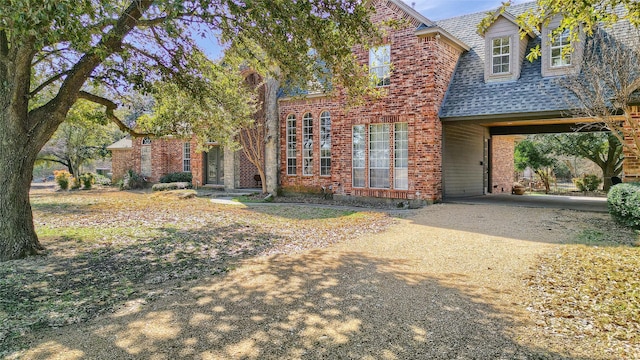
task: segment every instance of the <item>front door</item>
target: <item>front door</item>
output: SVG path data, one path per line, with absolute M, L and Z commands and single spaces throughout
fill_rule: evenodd
M 224 184 L 224 154 L 223 150 L 218 146 L 214 146 L 208 151 L 207 156 L 207 184 L 222 185 Z

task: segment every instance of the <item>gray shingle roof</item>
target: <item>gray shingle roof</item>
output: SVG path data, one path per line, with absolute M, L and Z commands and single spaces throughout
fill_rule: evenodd
M 484 83 L 484 54 L 485 40 L 477 32 L 477 26 L 487 13 L 483 12 L 443 20 L 436 23 L 460 39 L 471 47 L 469 51 L 462 54 L 451 82 L 444 102 L 439 113 L 442 119 L 514 114 L 514 116 L 535 112 L 563 111 L 567 108 L 566 97 L 570 96 L 567 90 L 558 85 L 558 79 L 550 77 L 545 78 L 541 77 L 541 60 L 537 59 L 532 63 L 525 59 L 522 64 L 521 75 L 517 81 Z M 510 6 L 509 12 L 517 16 L 536 4 L 534 2 Z M 527 52 L 533 47 L 540 43 L 540 37 L 536 38 L 529 41 Z
M 446 30 L 470 46 L 470 50 L 462 54 L 440 111 L 440 116 L 443 120 L 460 118 L 497 117 L 513 117 L 534 116 L 534 113 L 560 113 L 568 109 L 572 96 L 569 91 L 559 85 L 558 77 L 541 77 L 541 59 L 539 58 L 533 62 L 523 59 L 520 78 L 516 81 L 484 83 L 484 38 L 477 33 L 477 26 L 487 13 L 482 12 L 438 21 L 437 25 Z M 535 6 L 535 1 L 511 6 L 508 11 L 516 16 Z M 624 30 L 624 26 L 617 25 L 607 31 L 615 34 L 616 38 L 623 38 L 630 33 Z M 527 52 L 541 42 L 541 37 L 537 36 L 529 41 Z

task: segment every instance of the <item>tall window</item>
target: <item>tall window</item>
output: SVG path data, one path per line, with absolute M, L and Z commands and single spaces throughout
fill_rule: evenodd
M 352 172 L 353 170 L 352 179 L 353 187 L 365 187 L 365 154 L 366 150 L 365 125 L 355 125 L 352 129 Z
M 190 162 L 191 158 L 190 143 L 186 141 L 183 145 L 183 172 L 189 172 L 191 171 Z
M 313 121 L 311 113 L 307 113 L 303 115 L 303 160 L 303 175 L 313 175 Z
M 407 190 L 408 188 L 408 123 L 396 123 L 394 130 L 394 189 Z
M 296 118 L 294 114 L 290 114 L 287 118 L 286 126 L 287 138 L 287 175 L 296 175 L 297 171 L 297 166 L 296 162 L 297 154 L 296 122 Z
M 509 73 L 510 69 L 510 37 L 503 37 L 497 38 L 492 40 L 492 73 L 494 74 Z
M 567 48 L 570 44 L 569 33 L 568 28 L 554 40 L 550 47 L 551 63 L 551 67 L 555 67 L 566 66 L 571 65 L 571 54 L 569 53 L 563 54 L 563 49 Z
M 331 119 L 329 111 L 323 111 L 320 116 L 320 176 L 329 176 L 331 173 Z
M 389 130 L 390 132 L 389 124 L 371 124 L 369 127 L 369 186 L 372 188 L 390 188 L 389 176 L 390 166 Z
M 373 82 L 378 86 L 385 86 L 390 84 L 390 45 L 383 45 L 375 48 L 371 48 L 369 52 L 369 71 Z

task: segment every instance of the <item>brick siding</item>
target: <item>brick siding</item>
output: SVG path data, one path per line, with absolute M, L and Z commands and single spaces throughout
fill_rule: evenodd
M 112 158 L 111 156 L 112 168 L 112 182 L 115 183 L 123 178 L 125 173 L 129 170 L 133 168 L 132 153 L 132 149 L 115 149 L 111 150 Z
M 442 177 L 442 128 L 438 112 L 461 51 L 437 37 L 416 37 L 414 24 L 398 30 L 389 30 L 387 38 L 391 53 L 392 70 L 390 86 L 385 87 L 386 95 L 379 99 L 367 101 L 365 105 L 347 109 L 343 91 L 333 98 L 283 99 L 279 105 L 281 125 L 281 184 L 284 189 L 318 191 L 321 186 L 333 186 L 334 192 L 339 195 L 422 200 L 433 202 L 441 199 Z M 372 189 L 368 187 L 368 174 L 365 170 L 365 188 L 353 188 L 351 168 L 352 125 L 364 124 L 391 123 L 408 122 L 408 165 L 409 183 L 408 190 Z M 332 167 L 330 176 L 320 176 L 319 139 L 319 117 L 322 111 L 330 111 L 332 130 Z M 313 164 L 313 176 L 302 176 L 302 117 L 307 111 L 311 113 L 314 121 Z M 297 122 L 297 175 L 287 176 L 286 145 L 286 119 L 289 114 L 295 114 Z M 377 9 L 373 22 L 380 22 L 385 19 L 401 19 L 407 16 L 392 3 L 381 0 L 375 4 Z M 355 53 L 359 61 L 368 64 L 369 52 L 362 48 L 355 48 Z M 394 164 L 392 138 L 390 144 L 390 164 Z M 391 186 L 393 183 L 393 170 L 389 175 Z
M 514 156 L 515 146 L 514 137 L 510 136 L 493 136 L 491 142 L 492 151 L 491 156 L 491 179 L 492 189 L 489 190 L 493 193 L 510 193 L 514 182 Z

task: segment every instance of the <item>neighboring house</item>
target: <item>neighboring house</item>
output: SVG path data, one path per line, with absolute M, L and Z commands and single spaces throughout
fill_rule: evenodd
M 386 94 L 380 98 L 369 100 L 362 106 L 348 107 L 342 90 L 333 96 L 311 91 L 303 96 L 279 98 L 280 125 L 279 184 L 284 191 L 318 191 L 323 187 L 331 190 L 335 197 L 431 203 L 447 197 L 473 196 L 491 193 L 511 193 L 514 177 L 514 139 L 524 134 L 572 131 L 570 127 L 589 120 L 569 117 L 567 100 L 572 95 L 557 83 L 561 76 L 578 70 L 583 50 L 579 46 L 569 55 L 561 51 L 568 39 L 563 36 L 554 43 L 547 41 L 549 32 L 557 26 L 557 19 L 539 33 L 531 31 L 521 39 L 515 17 L 535 5 L 531 3 L 510 6 L 508 12 L 496 13 L 492 23 L 482 33 L 478 33 L 478 25 L 487 13 L 477 13 L 434 22 L 421 15 L 400 0 L 373 0 L 376 11 L 373 22 L 394 19 L 404 21 L 409 26 L 388 30 L 382 45 L 369 49 L 359 47 L 353 50 L 359 61 L 369 66 L 372 79 Z M 228 188 L 243 187 L 252 181 L 254 172 L 241 170 L 243 161 L 214 146 L 207 154 L 189 153 L 195 185 L 216 182 Z M 134 170 L 149 173 L 151 180 L 156 179 L 164 172 L 180 171 L 186 153 L 177 140 L 169 140 L 156 150 L 138 139 L 133 144 L 131 165 Z M 627 153 L 624 166 L 625 181 L 640 179 L 640 161 Z M 542 51 L 541 57 L 531 63 L 524 56 L 539 43 Z M 613 32 L 625 32 L 623 28 L 615 26 Z
M 132 140 L 129 138 L 124 138 L 112 144 L 105 149 L 111 151 L 111 159 L 112 165 L 111 167 L 112 179 L 114 183 L 122 179 L 127 170 L 131 168 L 132 160 Z

